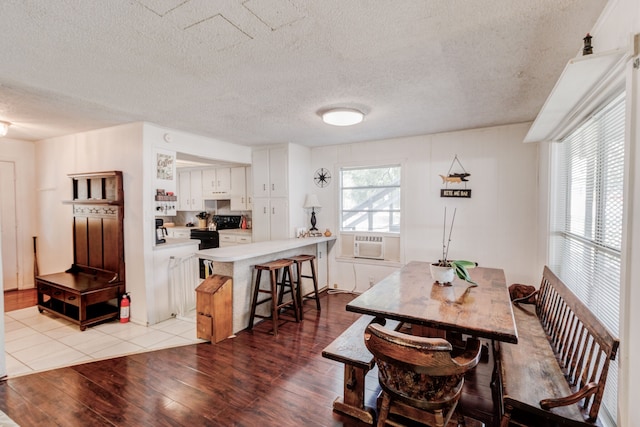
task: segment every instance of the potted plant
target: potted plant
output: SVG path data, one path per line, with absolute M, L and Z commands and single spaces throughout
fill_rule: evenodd
M 450 285 L 454 278 L 454 274 L 460 278 L 472 284 L 478 286 L 471 279 L 467 269 L 477 266 L 477 263 L 464 260 L 449 260 L 448 255 L 450 242 L 457 209 L 454 210 L 449 232 L 448 239 L 446 239 L 446 225 L 447 213 L 445 206 L 442 247 L 443 249 L 442 257 L 439 261 L 430 265 L 430 269 L 432 277 L 437 284 L 444 286 Z

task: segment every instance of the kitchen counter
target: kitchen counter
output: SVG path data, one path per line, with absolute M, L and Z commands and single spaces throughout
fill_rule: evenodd
M 194 251 L 198 249 L 198 245 L 201 241 L 187 238 L 177 238 L 165 237 L 166 243 L 159 243 L 154 246 L 153 250 L 161 250 L 169 248 L 174 248 L 182 246 L 193 245 L 194 247 Z
M 215 262 L 233 262 L 255 258 L 312 245 L 316 245 L 322 242 L 332 242 L 336 240 L 336 236 L 326 237 L 319 237 L 296 238 L 280 240 L 259 242 L 222 248 L 209 249 L 198 251 L 197 256 L 204 259 L 209 259 Z
M 247 328 L 250 316 L 251 300 L 253 286 L 254 268 L 256 264 L 272 261 L 291 256 L 305 254 L 315 255 L 319 273 L 322 268 L 326 274 L 328 270 L 328 253 L 332 248 L 337 237 L 319 237 L 297 238 L 244 244 L 220 248 L 200 250 L 195 253 L 198 258 L 213 260 L 213 273 L 233 277 L 233 332 L 236 333 Z M 306 294 L 313 288 L 309 280 L 303 283 L 302 293 Z M 267 314 L 268 304 L 258 306 L 257 314 Z M 320 288 L 328 284 L 326 283 L 319 283 Z M 267 287 L 265 278 L 262 286 Z

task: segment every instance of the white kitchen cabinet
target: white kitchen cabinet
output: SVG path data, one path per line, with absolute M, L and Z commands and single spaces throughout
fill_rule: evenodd
M 187 211 L 199 211 L 203 210 L 202 185 L 202 172 L 198 170 L 199 171 L 183 171 L 178 174 L 178 210 Z
M 230 233 L 226 231 L 220 231 L 219 233 L 220 243 L 220 247 L 226 247 L 238 245 L 243 244 L 252 243 L 252 237 L 249 232 L 241 234 L 236 234 L 233 232 Z
M 189 239 L 190 237 L 190 230 L 181 228 L 167 227 L 166 230 L 167 228 L 168 237 L 175 238 L 185 238 Z
M 322 289 L 324 287 L 329 285 L 328 280 L 328 242 L 317 243 L 316 264 L 316 272 L 318 287 L 318 289 Z
M 285 198 L 261 198 L 253 199 L 253 213 L 252 220 L 253 242 L 284 239 L 289 238 L 288 200 Z
M 204 169 L 202 172 L 203 177 L 202 182 L 202 186 L 203 198 L 206 200 L 212 200 L 229 199 L 231 191 L 231 168 L 217 168 L 213 169 Z
M 239 167 L 231 168 L 231 180 L 230 203 L 230 209 L 233 211 L 243 211 L 252 209 L 251 195 L 248 191 L 248 187 L 247 183 L 251 178 L 251 168 Z
M 253 177 L 253 191 L 254 197 L 288 197 L 288 167 L 287 147 L 274 147 L 272 148 L 266 148 L 253 151 L 253 169 L 252 173 Z

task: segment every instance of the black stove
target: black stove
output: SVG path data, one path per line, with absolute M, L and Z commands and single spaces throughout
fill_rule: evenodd
M 196 239 L 201 241 L 199 248 L 200 250 L 214 248 L 219 248 L 219 235 L 218 231 L 210 230 L 206 228 L 196 228 L 191 230 L 190 235 L 190 239 Z M 216 225 L 216 230 L 236 229 L 240 228 L 241 216 L 225 216 L 217 215 L 213 217 L 213 221 Z

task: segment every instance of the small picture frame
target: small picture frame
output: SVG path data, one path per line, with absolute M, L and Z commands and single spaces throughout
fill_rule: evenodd
M 175 154 L 170 152 L 164 152 L 158 151 L 156 154 L 156 177 L 158 180 L 173 181 L 175 178 Z

